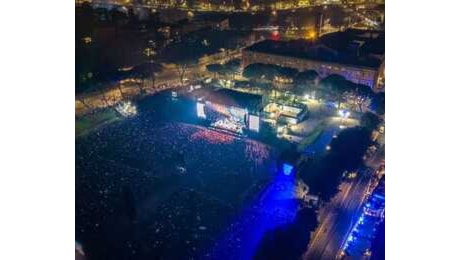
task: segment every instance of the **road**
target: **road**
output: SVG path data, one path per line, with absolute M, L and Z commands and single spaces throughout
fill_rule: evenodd
M 313 260 L 322 259 L 330 260 L 335 258 L 338 252 L 351 224 L 363 201 L 371 179 L 371 174 L 373 170 L 371 168 L 359 169 L 358 178 L 350 182 L 346 182 L 341 184 L 339 193 L 327 204 L 319 212 L 318 216 L 320 224 L 316 231 L 313 235 L 309 247 L 308 251 L 304 254 L 303 259 Z

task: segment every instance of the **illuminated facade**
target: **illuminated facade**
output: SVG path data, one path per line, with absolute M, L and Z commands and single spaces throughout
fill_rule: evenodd
M 310 6 L 310 0 L 299 0 L 298 3 L 298 7 L 306 7 Z

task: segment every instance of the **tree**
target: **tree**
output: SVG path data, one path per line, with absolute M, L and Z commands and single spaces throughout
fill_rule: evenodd
M 299 72 L 296 76 L 294 80 L 296 84 L 308 84 L 313 82 L 319 78 L 319 74 L 316 71 L 312 70 L 307 70 L 305 71 Z
M 140 82 L 136 80 L 136 86 L 138 86 L 139 90 L 139 94 L 141 95 L 145 93 L 145 92 L 144 88 L 146 83 L 145 84 L 145 79 L 147 75 L 146 76 L 145 71 L 142 71 L 135 68 L 133 74 L 134 75 L 136 79 L 140 79 L 141 80 Z
M 299 73 L 297 69 L 294 68 L 284 67 L 277 66 L 275 69 L 276 69 L 276 75 L 279 76 L 287 78 L 293 78 Z
M 233 79 L 235 79 L 235 76 L 239 71 L 241 67 L 241 60 L 239 59 L 235 59 L 231 60 L 225 64 L 226 70 L 231 74 Z
M 381 116 L 385 114 L 385 93 L 383 92 L 381 93 L 379 93 L 373 96 L 371 102 L 371 106 L 376 113 Z
M 367 112 L 363 114 L 360 119 L 360 125 L 365 128 L 371 131 L 377 128 L 377 127 L 380 123 L 380 121 L 381 121 L 379 117 L 371 112 Z
M 364 111 L 363 110 L 362 107 L 364 103 L 366 103 L 369 99 L 373 97 L 374 93 L 370 87 L 366 85 L 360 84 L 355 84 L 352 86 L 354 89 L 355 104 L 358 106 L 360 112 Z
M 163 71 L 163 67 L 159 64 L 154 62 L 150 62 L 149 64 L 149 68 L 150 76 L 152 83 L 152 88 L 155 88 L 155 84 L 156 76 L 155 74 Z
M 341 88 L 340 87 L 340 85 L 347 81 L 343 76 L 336 74 L 331 74 L 326 77 L 322 79 L 321 78 L 320 84 L 324 87 L 332 90 L 333 89 Z
M 324 155 L 307 163 L 299 172 L 300 177 L 310 188 L 309 192 L 315 194 L 319 195 L 322 200 L 327 201 L 331 199 L 337 192 L 344 171 L 350 171 L 355 170 L 362 165 L 362 158 L 371 142 L 370 137 L 370 132 L 368 129 L 361 127 L 356 127 L 343 130 L 330 144 L 331 149 Z
M 322 87 L 328 90 L 330 94 L 332 94 L 338 103 L 338 109 L 340 109 L 341 104 L 344 100 L 344 95 L 345 93 L 353 90 L 353 83 L 345 79 L 342 75 L 332 74 L 322 79 L 320 83 Z
M 259 76 L 260 72 L 257 69 L 257 65 L 255 64 L 251 64 L 247 66 L 243 69 L 243 75 L 244 77 L 252 79 L 259 78 Z
M 181 85 L 182 86 L 184 86 L 184 79 L 187 71 L 188 65 L 187 63 L 180 63 L 182 64 L 177 64 L 177 66 L 176 67 L 178 72 Z
M 367 85 L 359 84 L 354 84 L 354 91 L 356 95 L 366 97 L 372 97 L 374 94 L 373 90 L 368 86 Z
M 340 133 L 336 139 L 333 139 L 330 145 L 331 148 L 328 154 L 329 158 L 328 159 L 340 166 L 342 171 L 341 173 L 346 170 L 350 171 L 355 169 L 362 165 L 362 158 L 371 143 L 371 133 L 368 129 L 360 127 L 355 127 L 344 130 Z
M 249 65 L 245 68 L 243 72 L 243 76 L 257 80 L 262 80 L 273 81 L 276 75 L 277 76 L 287 74 L 285 75 L 292 73 L 294 69 L 292 70 L 287 68 L 281 69 L 283 68 L 276 65 L 269 64 L 255 63 Z
M 206 48 L 203 48 L 202 44 L 197 41 L 193 41 L 195 42 L 185 44 L 186 45 L 177 43 L 170 44 L 165 48 L 161 49 L 156 57 L 157 60 L 160 60 L 165 63 L 172 63 L 176 65 L 176 68 L 179 79 L 182 86 L 184 85 L 185 76 L 192 66 L 197 65 L 200 57 L 206 52 Z
M 125 100 L 125 98 L 124 94 L 122 90 L 121 84 L 119 83 L 116 84 L 121 96 L 122 100 Z
M 101 99 L 104 103 L 106 107 L 110 107 L 110 106 L 107 99 L 105 95 L 105 91 L 102 88 L 102 84 L 98 84 L 98 90 L 101 96 Z
M 206 68 L 209 72 L 214 74 L 214 78 L 216 78 L 217 73 L 220 73 L 224 71 L 224 66 L 220 64 L 216 63 L 218 64 L 210 64 L 206 66 Z
M 327 201 L 331 198 L 337 193 L 340 182 L 340 178 L 343 171 L 339 165 L 333 164 L 334 160 L 325 156 L 309 161 L 305 167 L 300 171 L 300 176 L 302 180 L 306 183 L 309 188 L 309 193 L 318 195 L 323 201 Z
M 155 86 L 155 73 L 160 72 L 164 69 L 162 67 L 160 64 L 152 62 L 146 62 L 133 68 L 133 75 L 136 75 L 137 77 L 142 79 L 141 83 L 137 84 L 140 90 L 141 94 L 145 93 L 145 88 L 147 87 L 147 83 L 149 79 L 152 81 L 152 88 L 156 87 Z
M 315 83 L 319 78 L 318 74 L 316 71 L 312 70 L 306 70 L 308 71 L 298 72 L 294 78 L 294 87 L 293 92 L 297 95 L 303 96 L 304 95 L 308 92 L 316 91 L 317 89 L 313 87 L 317 84 Z
M 259 81 L 264 79 L 268 79 L 266 74 L 272 72 L 268 68 L 266 64 L 256 63 L 252 64 L 251 64 L 244 68 L 243 72 L 243 76 L 252 79 Z M 267 76 L 271 79 L 268 80 L 272 80 L 272 75 Z
M 181 86 L 184 86 L 185 75 L 192 65 L 196 64 L 198 62 L 194 59 L 189 58 L 185 58 L 181 60 L 176 62 L 176 68 L 179 75 Z
M 116 84 L 121 96 L 124 101 L 125 97 L 125 96 L 122 90 L 122 84 L 120 84 L 120 81 L 124 79 L 129 78 L 131 73 L 130 72 L 122 71 L 118 71 L 116 75 L 115 79 L 117 82 Z

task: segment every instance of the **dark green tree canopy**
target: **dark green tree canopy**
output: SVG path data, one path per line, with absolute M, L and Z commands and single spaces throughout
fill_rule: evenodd
M 323 87 L 332 89 L 339 88 L 340 85 L 345 84 L 346 80 L 347 81 L 343 76 L 336 74 L 331 74 L 322 79 L 321 79 L 320 83 Z
M 241 65 L 241 60 L 239 59 L 234 59 L 229 61 L 224 65 L 227 67 L 231 70 L 234 71 L 239 70 L 239 69 Z
M 300 72 L 296 75 L 295 79 L 296 83 L 301 84 L 313 81 L 320 77 L 319 75 L 316 71 L 312 70 L 305 70 L 307 71 Z
M 209 72 L 214 73 L 219 73 L 223 71 L 224 70 L 224 66 L 220 64 L 216 63 L 218 64 L 210 64 L 206 66 L 206 68 Z
M 356 170 L 362 163 L 362 158 L 369 145 L 371 144 L 370 136 L 370 132 L 368 129 L 361 127 L 356 127 L 343 130 L 330 144 L 331 148 L 325 155 L 315 160 L 308 162 L 306 166 L 299 172 L 299 176 L 309 187 L 311 193 L 319 195 L 322 200 L 329 201 L 336 193 L 344 171 Z
M 383 92 L 374 95 L 371 102 L 371 106 L 376 113 L 381 116 L 385 114 L 385 93 Z
M 371 112 L 366 112 L 361 116 L 360 121 L 360 125 L 365 128 L 371 131 L 377 128 L 381 121 L 379 117 Z
M 243 72 L 243 76 L 254 79 L 260 79 L 273 80 L 276 76 L 280 76 L 284 77 L 293 78 L 297 75 L 298 71 L 297 69 L 279 66 L 270 64 L 255 63 L 249 65 L 245 68 Z
M 279 76 L 290 78 L 294 78 L 297 75 L 298 71 L 297 69 L 286 67 L 280 67 L 278 66 L 274 69 L 276 69 L 276 73 L 278 77 Z

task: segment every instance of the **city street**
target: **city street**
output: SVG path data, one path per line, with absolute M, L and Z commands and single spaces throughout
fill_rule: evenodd
M 318 216 L 320 224 L 312 237 L 308 250 L 302 259 L 335 259 L 336 256 L 351 224 L 363 201 L 371 179 L 372 169 L 368 168 L 366 169 L 360 169 L 359 177 L 351 182 L 342 183 L 340 187 L 340 192 L 327 204 L 320 210 Z

